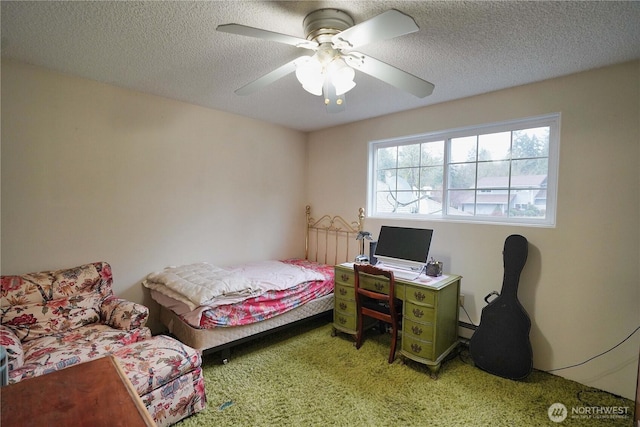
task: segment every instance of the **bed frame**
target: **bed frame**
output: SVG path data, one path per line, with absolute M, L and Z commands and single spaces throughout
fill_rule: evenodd
M 332 293 L 309 302 L 285 313 L 258 323 L 233 327 L 223 327 L 211 329 L 200 329 L 194 328 L 184 322 L 172 311 L 162 306 L 160 308 L 160 319 L 172 335 L 185 344 L 198 350 L 205 354 L 221 352 L 221 363 L 228 363 L 230 356 L 230 349 L 234 346 L 246 341 L 251 340 L 313 318 L 324 316 L 330 318 L 329 314 L 333 309 L 334 297 Z M 312 217 L 310 205 L 306 207 L 305 259 L 326 264 L 352 261 L 359 252 L 356 236 L 362 230 L 364 218 L 364 208 L 359 208 L 357 220 L 352 222 L 348 222 L 339 216 L 324 215 L 317 220 Z

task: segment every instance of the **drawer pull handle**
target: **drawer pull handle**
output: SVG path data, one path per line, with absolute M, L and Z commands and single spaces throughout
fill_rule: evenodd
M 416 300 L 422 302 L 426 297 L 426 295 L 420 291 L 416 291 L 414 294 Z
M 413 343 L 411 346 L 412 351 L 415 353 L 420 353 L 422 349 L 422 347 L 420 345 Z
M 383 284 L 379 282 L 375 282 L 374 285 L 375 289 L 378 291 L 382 291 L 384 288 L 384 284 Z
M 345 303 L 341 302 L 339 305 L 340 309 L 344 311 L 345 310 L 347 309 L 347 305 Z
M 338 317 L 338 322 L 343 325 L 346 324 L 347 320 L 343 317 Z
M 417 318 L 421 318 L 424 314 L 425 313 L 421 310 L 416 308 L 414 309 L 413 310 L 413 315 Z
M 343 274 L 342 273 L 341 278 L 344 282 L 348 282 L 350 277 L 348 274 Z
M 347 292 L 347 290 L 343 288 L 340 288 L 339 292 L 341 294 L 339 295 L 346 296 Z
M 423 330 L 419 327 L 414 325 L 413 327 L 412 325 L 412 330 L 414 334 L 414 335 L 418 335 L 418 336 L 422 334 Z

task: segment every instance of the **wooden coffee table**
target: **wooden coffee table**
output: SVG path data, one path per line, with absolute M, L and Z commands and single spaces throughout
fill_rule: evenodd
M 4 427 L 21 426 L 107 426 L 111 427 L 157 426 L 115 358 L 111 356 L 102 358 L 63 369 L 59 371 L 28 379 L 0 388 L 0 425 Z

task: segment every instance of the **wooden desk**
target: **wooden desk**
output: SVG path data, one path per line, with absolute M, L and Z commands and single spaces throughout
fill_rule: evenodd
M 445 275 L 438 277 L 430 277 L 422 275 L 418 281 L 412 281 L 396 277 L 395 297 L 403 301 L 403 313 L 400 355 L 426 365 L 430 370 L 434 378 L 437 374 L 444 358 L 454 350 L 458 344 L 458 306 L 461 276 L 453 275 Z M 335 266 L 334 315 L 333 330 L 355 335 L 357 332 L 357 321 L 354 282 L 354 271 L 351 263 Z M 370 284 L 365 278 L 362 287 L 375 290 L 374 278 Z
M 156 426 L 153 420 L 128 379 L 114 357 L 108 356 L 23 381 L 0 388 L 1 412 L 1 427 L 52 426 L 107 426 L 111 427 Z

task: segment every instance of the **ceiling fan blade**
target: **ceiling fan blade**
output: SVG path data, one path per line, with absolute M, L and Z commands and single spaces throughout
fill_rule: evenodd
M 374 42 L 385 40 L 408 34 L 420 30 L 412 17 L 394 9 L 391 9 L 368 20 L 347 29 L 333 36 L 332 41 L 334 48 L 348 50 Z
M 318 45 L 317 42 L 284 34 L 238 24 L 224 24 L 218 26 L 215 30 L 222 32 L 251 37 L 287 44 L 308 49 L 316 49 Z
M 416 76 L 371 57 L 357 52 L 353 52 L 343 56 L 348 65 L 365 73 L 416 96 L 420 98 L 424 98 L 432 93 L 434 88 L 433 84 Z
M 293 72 L 296 70 L 297 64 L 302 58 L 310 58 L 307 56 L 302 56 L 281 66 L 246 85 L 236 90 L 235 93 L 239 95 L 247 95 L 257 91 L 268 85 Z

